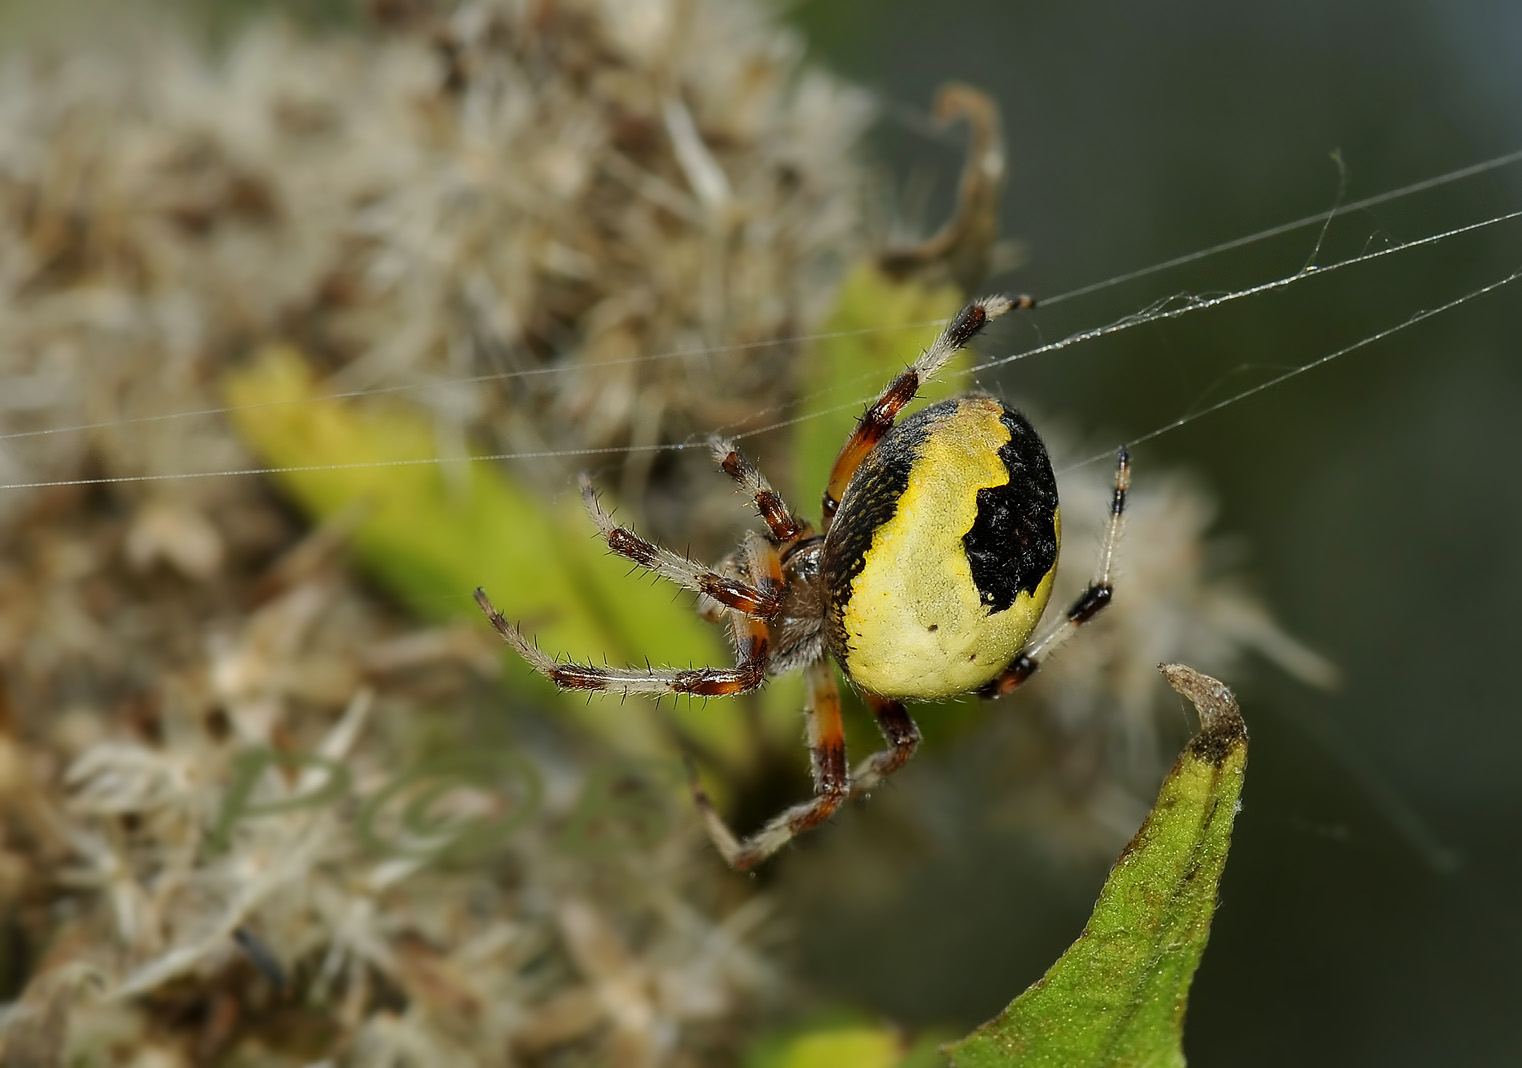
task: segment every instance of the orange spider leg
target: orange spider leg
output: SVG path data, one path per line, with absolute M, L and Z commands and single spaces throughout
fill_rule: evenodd
M 867 699 L 874 712 L 880 731 L 889 744 L 888 748 L 873 754 L 860 764 L 852 775 L 851 796 L 855 797 L 869 792 L 885 778 L 902 768 L 914 754 L 920 742 L 919 730 L 901 702 L 868 694 Z
M 652 571 L 666 579 L 709 598 L 724 606 L 758 619 L 767 619 L 775 616 L 780 606 L 781 585 L 765 590 L 734 576 L 723 575 L 708 566 L 655 544 L 639 536 L 630 528 L 616 524 L 599 499 L 590 481 L 582 476 L 582 494 L 585 507 L 612 551 Z
M 812 800 L 788 809 L 769 821 L 753 836 L 740 840 L 718 814 L 704 790 L 690 761 L 689 766 L 692 793 L 705 829 L 725 860 L 736 870 L 747 870 L 767 858 L 796 836 L 824 822 L 850 794 L 839 693 L 832 666 L 826 658 L 811 661 L 806 669 L 809 696 L 806 712 L 815 794 Z
M 725 472 L 753 497 L 758 513 L 780 545 L 785 546 L 813 534 L 811 526 L 791 510 L 758 468 L 728 440 L 715 437 L 709 440 L 709 446 L 713 457 Z
M 846 488 L 863 460 L 891 428 L 897 415 L 913 400 L 921 386 L 938 372 L 955 353 L 971 341 L 988 322 L 1002 315 L 1013 307 L 1030 307 L 1034 304 L 1028 296 L 1014 301 L 1000 296 L 983 298 L 969 303 L 951 320 L 932 346 L 908 368 L 897 376 L 863 415 L 838 454 L 822 499 L 823 528 L 828 531 Z

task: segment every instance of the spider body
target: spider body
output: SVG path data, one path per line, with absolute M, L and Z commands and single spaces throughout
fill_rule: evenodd
M 769 533 L 753 533 L 715 569 L 660 547 L 615 522 L 584 479 L 583 500 L 611 550 L 696 593 L 704 617 L 731 626 L 737 664 L 686 669 L 616 668 L 559 661 L 539 650 L 477 590 L 476 599 L 499 634 L 532 666 L 562 689 L 719 697 L 754 691 L 771 675 L 803 669 L 809 693 L 805 714 L 816 796 L 776 816 L 751 838 L 737 839 L 714 810 L 694 774 L 692 787 L 705 828 L 730 865 L 748 869 L 905 764 L 918 746 L 919 734 L 902 701 L 942 698 L 972 691 L 994 698 L 1027 679 L 1048 652 L 1105 607 L 1112 595 L 1111 575 L 1129 481 L 1129 459 L 1119 455 L 1109 523 L 1094 579 L 1059 623 L 1031 642 L 1051 592 L 1059 554 L 1060 516 L 1056 485 L 1045 447 L 1026 419 L 987 393 L 965 393 L 895 422 L 920 387 L 991 320 L 1016 305 L 994 296 L 966 305 L 925 353 L 893 380 L 860 420 L 838 455 L 822 499 L 823 533 L 791 511 L 763 476 L 729 441 L 711 441 L 714 459 L 752 497 Z M 848 772 L 837 684 L 831 658 L 866 698 L 888 745 Z
M 962 694 L 985 685 L 1009 663 L 1035 628 L 1049 598 L 1056 570 L 1061 531 L 1056 486 L 1044 445 L 1024 417 L 987 394 L 966 394 L 924 409 L 900 423 L 868 454 L 848 485 L 825 542 L 823 565 L 829 593 L 828 646 L 847 676 L 866 691 L 891 698 L 936 699 Z

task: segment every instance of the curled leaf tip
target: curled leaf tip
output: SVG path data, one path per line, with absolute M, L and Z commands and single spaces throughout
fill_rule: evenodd
M 1237 701 L 1229 688 L 1219 681 L 1182 664 L 1160 664 L 1159 669 L 1172 687 L 1194 705 L 1201 718 L 1201 731 L 1190 743 L 1190 750 L 1198 757 L 1219 765 L 1246 740 L 1247 734 Z

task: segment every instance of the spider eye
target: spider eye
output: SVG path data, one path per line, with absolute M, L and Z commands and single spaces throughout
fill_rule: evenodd
M 828 632 L 831 649 L 852 679 L 870 692 L 891 697 L 940 698 L 978 689 L 1007 665 L 1033 631 L 1049 598 L 1058 556 L 1060 524 L 1056 485 L 1044 444 L 1025 418 L 987 394 L 968 394 L 926 408 L 898 424 L 863 461 L 842 497 L 840 510 L 826 540 L 823 563 L 830 598 Z

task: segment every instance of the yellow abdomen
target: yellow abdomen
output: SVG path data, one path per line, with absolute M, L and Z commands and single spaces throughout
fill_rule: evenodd
M 846 673 L 866 691 L 893 698 L 940 698 L 974 690 L 993 678 L 1019 651 L 1036 626 L 1050 596 L 1061 533 L 1055 483 L 1044 447 L 1025 419 L 989 395 L 970 394 L 932 406 L 901 422 L 866 458 L 847 489 L 826 541 L 824 564 L 831 597 L 830 646 Z

